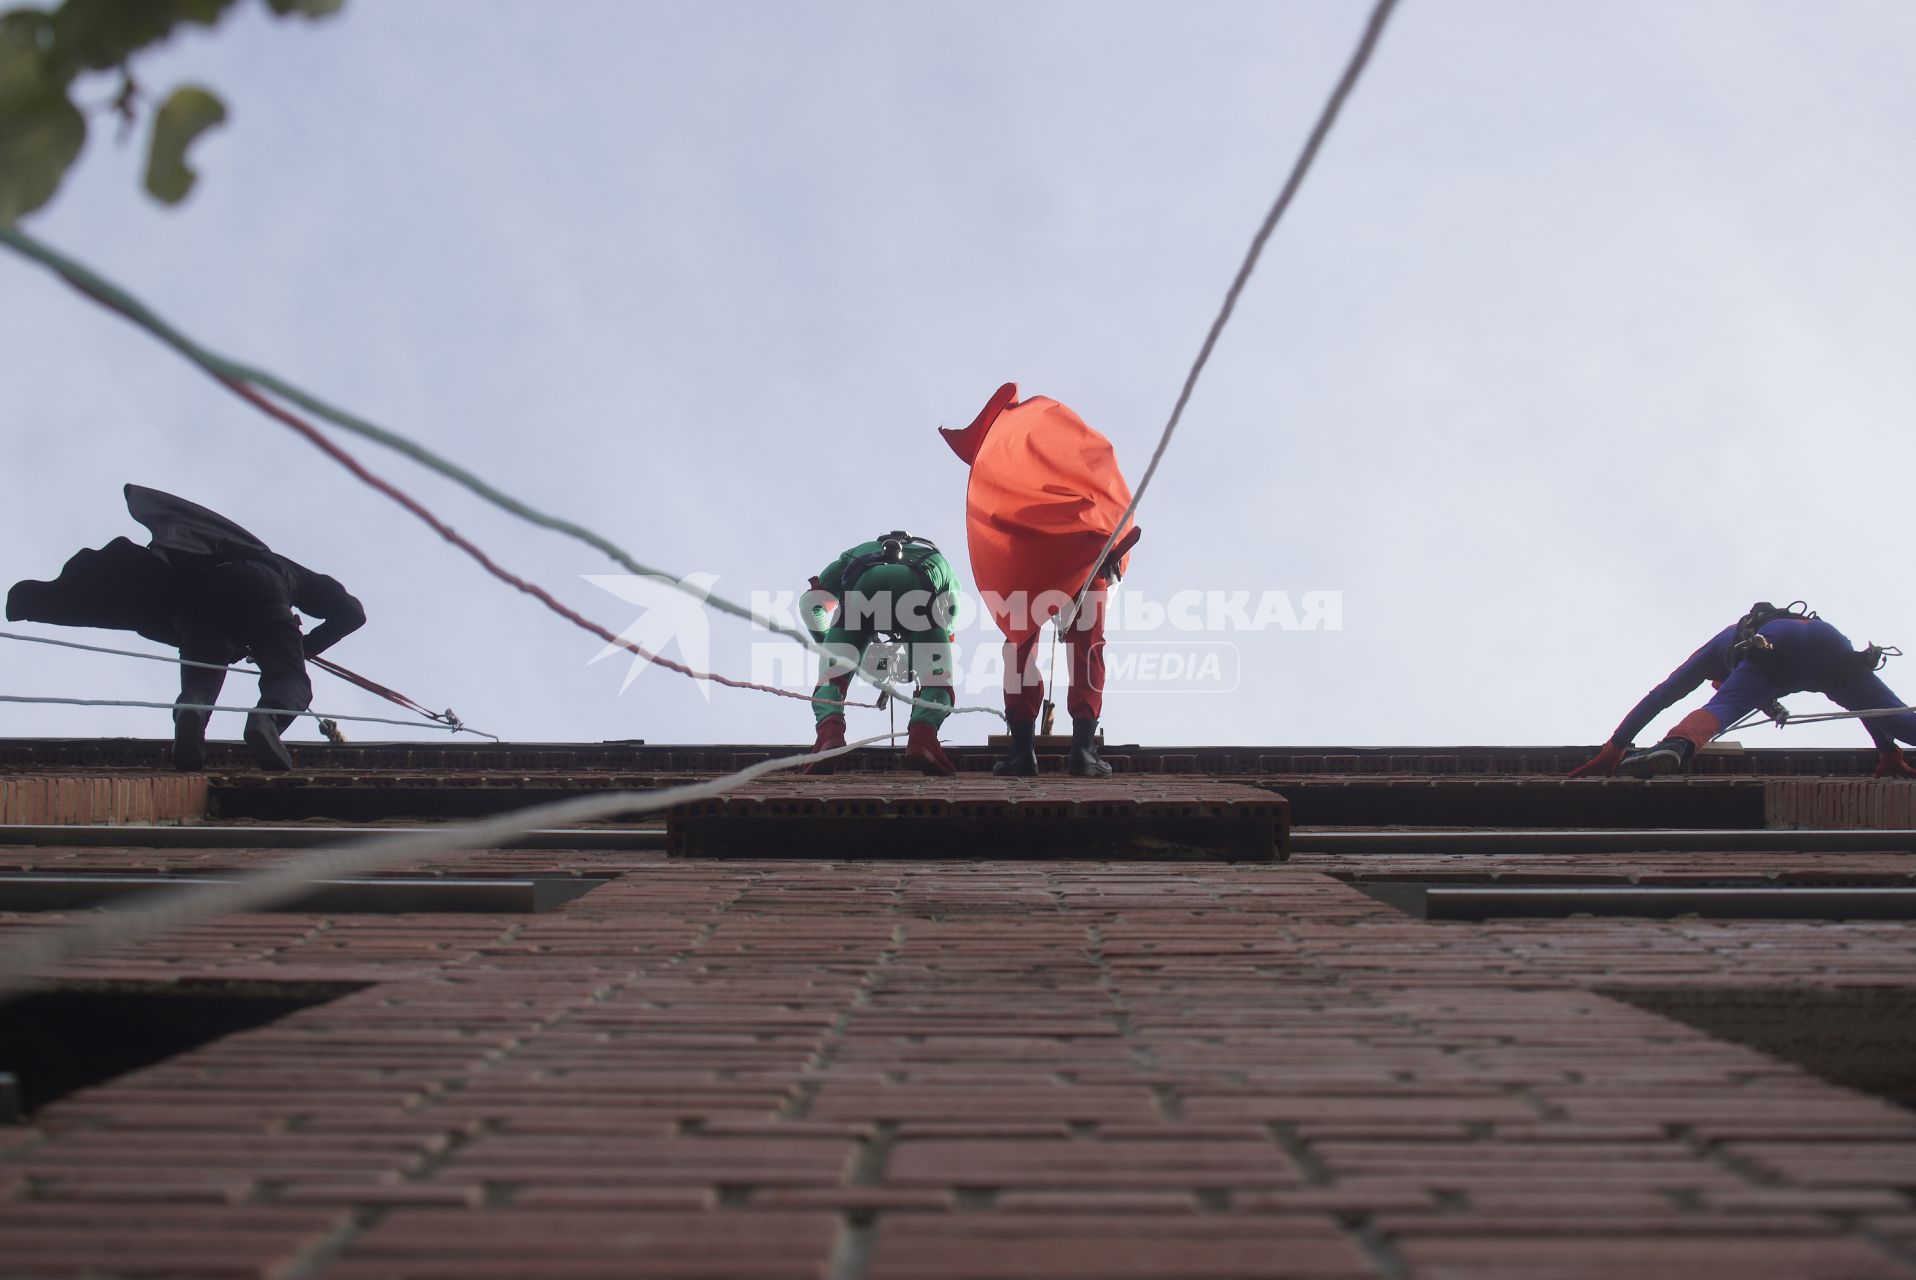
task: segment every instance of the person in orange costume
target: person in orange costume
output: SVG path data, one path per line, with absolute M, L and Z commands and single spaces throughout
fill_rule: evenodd
M 970 467 L 967 495 L 968 542 L 974 582 L 1005 637 L 1005 709 L 1012 747 L 992 770 L 998 776 L 1030 776 L 1038 772 L 1033 737 L 1045 695 L 1037 660 L 1037 640 L 1044 623 L 1063 617 L 1071 677 L 1067 706 L 1074 728 L 1068 771 L 1075 776 L 1109 777 L 1112 769 L 1098 757 L 1094 740 L 1103 702 L 1106 592 L 1125 570 L 1139 531 L 1130 523 L 1100 564 L 1097 559 L 1132 499 L 1109 442 L 1067 407 L 1045 396 L 1018 400 L 1016 383 L 999 387 L 974 421 L 962 430 L 939 428 L 947 443 Z M 1076 618 L 1070 617 L 1072 601 L 1094 569 L 1098 570 Z

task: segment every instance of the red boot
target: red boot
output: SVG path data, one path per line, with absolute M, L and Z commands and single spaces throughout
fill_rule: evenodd
M 1878 778 L 1916 778 L 1916 768 L 1912 767 L 1901 749 L 1894 746 L 1879 749 L 1879 763 L 1872 776 Z
M 929 776 L 951 776 L 957 774 L 957 768 L 944 751 L 938 740 L 936 727 L 926 722 L 911 721 L 908 728 L 908 738 L 904 759 L 908 765 Z
M 1700 709 L 1690 713 L 1671 730 L 1671 737 L 1688 741 L 1699 751 L 1713 740 L 1722 728 L 1716 717 L 1706 709 Z
M 810 753 L 815 754 L 846 746 L 846 725 L 843 716 L 830 716 L 818 722 L 816 738 Z M 801 772 L 808 775 L 821 775 L 831 773 L 844 757 L 835 757 L 813 762 L 802 767 Z

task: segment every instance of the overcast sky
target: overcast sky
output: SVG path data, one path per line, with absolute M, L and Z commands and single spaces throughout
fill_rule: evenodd
M 899 525 L 939 540 L 964 578 L 964 470 L 934 428 L 967 423 L 1000 381 L 1061 400 L 1110 437 L 1135 483 L 1237 263 L 1355 41 L 1369 6 L 1353 2 L 920 4 L 351 1 L 338 19 L 310 25 L 245 12 L 137 64 L 150 90 L 201 80 L 225 96 L 232 118 L 196 148 L 199 188 L 172 211 L 139 193 L 140 148 L 116 146 L 105 116 L 63 193 L 26 228 L 107 273 L 199 339 L 414 437 L 536 504 L 583 522 L 673 574 L 708 573 L 729 597 L 796 589 L 845 546 Z M 1126 587 L 1162 604 L 1181 592 L 1341 592 L 1341 629 L 1120 634 L 1162 654 L 1235 645 L 1232 692 L 1112 690 L 1108 739 L 1152 743 L 1597 743 L 1643 691 L 1755 599 L 1806 598 L 1854 639 L 1916 644 L 1906 483 L 1916 459 L 1916 263 L 1907 228 L 1916 200 L 1916 8 L 1898 0 L 1407 1 L 1244 296 L 1138 517 L 1144 531 Z M 518 740 L 809 741 L 804 703 L 712 687 L 594 657 L 602 644 L 508 591 L 402 511 L 143 335 L 11 255 L 0 254 L 1 578 L 50 577 L 75 549 L 136 532 L 119 499 L 128 479 L 210 504 L 358 594 L 372 621 L 331 656 L 483 728 Z M 391 452 L 349 445 L 506 563 L 616 630 L 641 611 L 587 578 L 619 571 L 594 551 L 516 522 Z M 172 677 L 157 665 L 0 642 L 0 692 L 164 699 Z M 164 712 L 5 707 L 5 734 L 164 734 Z M 745 676 L 766 636 L 715 616 L 709 664 Z M 1751 745 L 1864 743 L 1850 723 L 1741 735 Z M 319 676 L 319 708 L 382 715 L 389 706 Z M 944 736 L 976 743 L 993 725 L 965 715 Z M 1916 697 L 1915 657 L 1884 674 Z M 960 644 L 996 646 L 974 611 Z

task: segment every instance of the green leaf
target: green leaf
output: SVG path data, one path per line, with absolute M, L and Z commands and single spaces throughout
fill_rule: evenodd
M 277 15 L 281 17 L 297 14 L 310 19 L 316 19 L 332 15 L 342 8 L 344 0 L 266 0 L 268 7 Z
M 82 149 L 86 136 L 86 120 L 68 99 L 66 80 L 50 71 L 40 49 L 39 27 L 19 20 L 0 24 L 0 223 L 10 223 L 44 205 L 56 192 L 66 172 Z
M 208 90 L 195 86 L 182 86 L 173 91 L 155 114 L 146 180 L 147 189 L 157 199 L 168 204 L 179 203 L 191 190 L 197 175 L 186 163 L 186 151 L 202 133 L 224 121 L 227 113 L 221 101 Z
M 69 73 L 79 69 L 105 70 L 121 66 L 135 52 L 166 39 L 181 22 L 213 26 L 236 0 L 65 0 L 52 15 L 54 42 L 52 57 Z

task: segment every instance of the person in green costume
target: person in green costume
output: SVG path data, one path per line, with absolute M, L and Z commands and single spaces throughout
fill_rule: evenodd
M 811 580 L 811 590 L 800 602 L 812 634 L 832 651 L 835 660 L 823 660 L 812 703 L 817 731 L 813 754 L 846 745 L 844 706 L 852 675 L 875 640 L 884 635 L 904 642 L 907 668 L 919 682 L 918 704 L 912 708 L 904 760 L 928 776 L 952 775 L 958 771 L 941 747 L 936 733 L 952 707 L 952 624 L 957 608 L 957 580 L 949 563 L 931 540 L 896 531 L 847 549 Z M 839 758 L 807 765 L 805 772 L 829 773 Z M 895 681 L 904 678 L 904 672 L 886 672 Z

